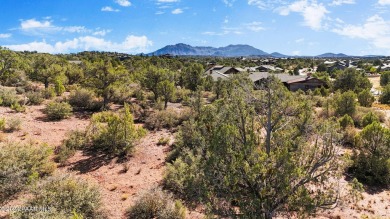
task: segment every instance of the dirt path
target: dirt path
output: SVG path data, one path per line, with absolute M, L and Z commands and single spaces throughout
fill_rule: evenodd
M 173 135 L 165 129 L 164 131 L 151 132 L 136 145 L 136 151 L 129 161 L 122 163 L 117 163 L 116 159 L 108 160 L 100 156 L 92 155 L 86 155 L 81 152 L 79 152 L 69 160 L 69 165 L 64 169 L 75 173 L 83 178 L 89 179 L 89 181 L 96 183 L 101 189 L 102 197 L 105 208 L 111 218 L 124 218 L 124 213 L 140 195 L 144 191 L 146 191 L 159 185 L 163 177 L 165 158 L 168 152 L 169 146 L 158 146 L 157 143 L 160 137 L 173 139 Z M 125 170 L 126 165 L 128 169 L 126 173 Z

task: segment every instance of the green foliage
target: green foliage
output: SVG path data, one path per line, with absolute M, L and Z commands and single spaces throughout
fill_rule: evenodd
M 5 128 L 6 124 L 6 120 L 4 118 L 0 118 L 0 131 L 3 131 Z
M 155 129 L 159 130 L 163 128 L 172 128 L 176 127 L 189 118 L 191 113 L 189 110 L 184 110 L 181 112 L 176 112 L 176 111 L 172 109 L 168 109 L 166 110 L 156 110 L 152 112 L 152 113 L 148 115 L 145 121 L 145 127 L 151 130 Z
M 25 189 L 27 185 L 33 183 L 39 178 L 50 174 L 54 171 L 55 167 L 54 163 L 51 160 L 52 150 L 46 145 L 36 145 L 32 143 L 24 145 L 15 143 L 0 143 L 0 205 L 17 193 Z
M 383 104 L 390 104 L 390 84 L 389 84 L 384 87 L 383 88 L 382 92 L 379 98 L 379 102 Z
M 343 116 L 346 114 L 350 116 L 352 116 L 356 111 L 356 106 L 357 104 L 355 100 L 356 99 L 356 95 L 353 91 L 349 91 L 338 95 L 335 95 L 334 99 L 335 107 L 335 113 L 339 116 Z
M 385 86 L 389 84 L 390 80 L 390 71 L 384 71 L 386 72 L 382 72 L 380 78 L 380 85 L 384 87 Z
M 91 119 L 91 123 L 88 128 L 87 135 L 91 138 L 93 147 L 104 151 L 110 154 L 122 156 L 131 154 L 133 151 L 135 142 L 144 136 L 145 136 L 146 132 L 143 128 L 137 128 L 134 124 L 133 117 L 127 104 L 125 104 L 124 110 L 118 114 L 111 112 L 104 112 L 98 113 L 93 115 Z
M 347 68 L 344 72 L 340 73 L 334 82 L 334 89 L 337 90 L 341 90 L 342 92 L 351 91 L 355 91 L 353 92 L 358 93 L 361 91 L 367 89 L 371 89 L 372 85 L 368 79 L 368 78 L 354 69 L 350 68 Z
M 167 138 L 162 137 L 160 138 L 159 139 L 157 143 L 157 145 L 165 145 L 169 144 L 170 140 L 171 139 Z
M 7 126 L 6 131 L 8 132 L 12 132 L 17 131 L 21 129 L 22 121 L 20 118 L 16 117 L 12 117 L 7 120 Z
M 236 78 L 231 81 L 226 97 L 206 106 L 201 106 L 195 119 L 188 122 L 183 125 L 173 151 L 169 158 L 174 162 L 168 165 L 165 180 L 166 186 L 186 198 L 200 202 L 207 206 L 209 211 L 217 217 L 224 215 L 246 218 L 271 218 L 280 211 L 293 211 L 301 214 L 313 212 L 318 206 L 332 205 L 337 199 L 337 194 L 333 183 L 338 167 L 338 163 L 333 142 L 337 142 L 336 125 L 329 121 L 320 121 L 316 124 L 312 117 L 313 110 L 311 105 L 304 96 L 294 96 L 279 82 L 274 78 L 267 79 L 259 91 L 252 91 L 253 85 L 242 78 Z M 318 190 L 309 188 L 313 184 L 318 185 Z
M 57 176 L 50 177 L 36 186 L 32 190 L 32 197 L 27 201 L 26 206 L 43 206 L 48 208 L 51 210 L 44 213 L 46 217 L 42 218 L 53 218 L 52 216 L 57 214 L 63 216 L 67 216 L 64 218 L 70 218 L 75 216 L 75 214 L 80 216 L 83 218 L 106 218 L 101 209 L 101 196 L 98 187 L 91 185 L 87 182 L 77 178 L 67 175 L 55 175 Z M 40 212 L 24 211 L 17 214 L 17 218 L 35 218 L 43 213 Z
M 20 103 L 16 102 L 12 104 L 10 108 L 15 111 L 18 112 L 24 112 L 26 111 L 26 107 L 21 105 Z
M 74 155 L 76 151 L 81 149 L 85 147 L 87 143 L 86 135 L 85 132 L 80 131 L 78 130 L 74 130 L 76 131 L 72 131 L 67 134 L 67 138 L 62 142 L 62 144 L 57 151 L 56 161 L 63 165 L 64 164 L 66 163 L 67 159 Z
M 152 218 L 165 219 L 186 219 L 186 209 L 180 201 L 174 200 L 172 195 L 165 192 L 160 189 L 153 189 L 142 195 L 135 203 L 132 207 L 128 209 L 126 217 L 130 219 L 136 218 L 139 219 L 148 219 Z
M 354 147 L 355 145 L 355 140 L 357 133 L 356 129 L 354 127 L 350 126 L 349 126 L 345 128 L 342 133 L 342 138 L 341 140 L 343 145 L 348 146 Z
M 154 100 L 157 101 L 159 97 L 164 94 L 160 93 L 160 92 L 165 90 L 166 92 L 163 93 L 168 94 L 171 98 L 174 87 L 173 81 L 174 77 L 174 73 L 168 69 L 164 69 L 158 68 L 151 66 L 145 72 L 142 81 L 142 86 L 153 92 L 154 96 Z M 162 84 L 160 82 L 167 81 Z M 160 87 L 159 86 L 160 83 Z
M 27 103 L 31 105 L 40 105 L 44 100 L 42 93 L 38 91 L 30 91 L 26 93 L 26 96 L 28 100 Z
M 369 185 L 373 185 L 390 186 L 390 159 L 389 161 L 390 153 L 390 130 L 381 126 L 381 124 L 374 122 L 363 129 L 359 134 L 357 138 L 357 145 L 359 149 L 359 153 L 357 153 L 352 157 L 353 163 L 352 167 L 350 168 L 351 172 L 355 175 L 358 180 Z
M 18 96 L 16 94 L 15 90 L 8 89 L 4 88 L 0 88 L 0 103 L 2 106 L 11 107 L 11 105 L 18 102 L 19 100 Z
M 183 78 L 185 88 L 189 89 L 193 91 L 196 91 L 198 87 L 203 85 L 203 77 L 204 69 L 202 65 L 198 63 L 191 63 L 193 64 L 189 64 L 189 66 L 184 69 L 183 72 L 182 78 Z
M 363 199 L 363 197 L 362 193 L 364 190 L 363 185 L 355 178 L 353 178 L 353 179 L 349 185 L 350 185 L 349 191 L 349 195 L 354 203 L 356 204 L 359 201 Z
M 61 120 L 70 117 L 72 114 L 72 108 L 68 103 L 64 102 L 60 102 L 52 101 L 46 105 L 46 107 L 44 110 L 44 112 L 49 120 Z
M 96 111 L 101 109 L 102 105 L 96 98 L 96 97 L 94 93 L 95 92 L 82 88 L 72 91 L 69 97 L 69 104 L 73 107 L 77 109 L 81 109 L 85 110 Z
M 56 95 L 55 89 L 52 87 L 48 87 L 48 88 L 42 91 L 42 93 L 45 99 L 51 99 L 55 97 Z
M 375 122 L 379 123 L 380 122 L 378 116 L 372 112 L 370 112 L 366 114 L 362 119 L 362 126 L 365 127 Z
M 65 91 L 65 86 L 64 86 L 62 81 L 60 79 L 56 79 L 54 83 L 55 86 L 54 87 L 55 91 L 57 96 L 61 96 L 66 90 Z
M 175 89 L 174 82 L 168 81 L 170 80 L 165 80 L 163 81 L 162 81 L 157 84 L 157 88 L 158 92 L 164 99 L 164 109 L 168 108 L 167 107 L 167 103 L 172 99 Z
M 348 127 L 354 127 L 354 122 L 352 118 L 347 114 L 346 114 L 338 120 L 340 124 L 340 126 L 344 129 L 346 129 Z
M 358 96 L 358 101 L 361 106 L 366 107 L 371 107 L 373 103 L 375 100 L 375 98 L 368 89 L 362 91 L 358 94 L 357 98 Z

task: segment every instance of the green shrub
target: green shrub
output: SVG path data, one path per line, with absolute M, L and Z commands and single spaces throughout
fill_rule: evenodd
M 64 85 L 63 85 L 62 81 L 57 79 L 55 82 L 55 86 L 54 89 L 57 96 L 61 96 L 66 90 Z
M 369 125 L 375 122 L 379 122 L 379 119 L 377 115 L 372 112 L 370 112 L 366 114 L 362 119 L 362 126 L 365 127 L 368 125 Z
M 17 102 L 16 102 L 12 104 L 10 108 L 15 111 L 18 112 L 24 112 L 26 111 L 26 107 L 24 106 L 23 106 Z
M 383 104 L 390 104 L 390 84 L 389 84 L 384 87 L 383 88 L 382 92 L 379 98 L 379 102 Z
M 189 101 L 189 99 L 191 96 L 191 90 L 186 89 L 182 88 L 183 89 L 176 89 L 176 91 L 174 93 L 172 100 L 172 102 L 177 103 L 185 101 L 185 100 Z
M 5 129 L 6 125 L 6 122 L 4 118 L 0 118 L 0 131 L 6 130 Z
M 181 111 L 183 112 L 178 112 L 172 109 L 162 110 L 156 110 L 152 112 L 152 113 L 148 115 L 145 121 L 145 127 L 151 130 L 155 130 L 155 129 L 159 130 L 162 128 L 172 128 L 176 127 L 182 123 L 183 121 L 188 120 L 191 115 L 191 110 L 188 109 L 190 108 L 186 108 Z
M 66 163 L 66 160 L 75 154 L 76 150 L 80 150 L 80 149 L 84 148 L 87 142 L 86 136 L 84 132 L 77 130 L 73 130 L 75 131 L 72 131 L 67 134 L 67 138 L 63 141 L 61 145 L 57 151 L 56 161 L 63 165 L 64 164 Z
M 390 149 L 388 146 L 390 143 L 390 130 L 386 128 L 382 127 L 380 123 L 374 122 L 363 129 L 358 135 L 356 141 L 357 147 L 359 148 L 359 152 L 356 152 L 352 158 L 353 164 L 350 169 L 359 181 L 370 185 L 390 186 Z
M 157 143 L 157 145 L 165 145 L 169 144 L 170 140 L 171 139 L 167 138 L 162 137 L 160 138 L 159 139 Z
M 96 100 L 96 96 L 94 92 L 86 89 L 81 88 L 76 90 L 72 91 L 69 97 L 69 104 L 76 108 L 86 110 L 96 111 L 101 109 L 102 105 L 102 103 L 101 102 Z
M 72 108 L 68 103 L 64 102 L 58 102 L 52 101 L 46 105 L 46 107 L 44 110 L 44 112 L 47 116 L 49 120 L 61 120 L 69 117 L 72 113 Z
M 344 129 L 346 129 L 348 127 L 354 127 L 354 122 L 352 118 L 348 115 L 347 114 L 345 115 L 338 120 L 340 124 L 340 126 Z
M 11 107 L 11 105 L 18 102 L 19 100 L 18 96 L 16 94 L 15 90 L 6 89 L 2 88 L 3 89 L 0 89 L 0 101 L 2 106 Z
M 160 189 L 154 189 L 142 195 L 131 208 L 128 209 L 126 217 L 130 219 L 136 218 L 139 219 L 149 219 L 153 218 L 164 219 L 184 219 L 186 214 L 186 209 L 180 201 L 175 201 L 171 195 L 165 192 Z
M 56 176 L 50 177 L 33 188 L 32 193 L 32 197 L 27 201 L 26 206 L 43 206 L 48 208 L 51 210 L 43 214 L 47 217 L 42 218 L 53 218 L 49 215 L 55 215 L 66 216 L 63 218 L 72 218 L 72 216 L 77 215 L 83 218 L 106 218 L 101 209 L 102 204 L 101 201 L 101 196 L 98 187 L 94 186 L 83 180 L 67 175 L 58 175 Z M 18 214 L 16 218 L 37 218 L 42 212 L 23 211 Z
M 8 132 L 12 132 L 17 131 L 21 129 L 22 120 L 21 119 L 16 117 L 13 117 L 7 120 L 7 126 L 6 131 Z
M 349 91 L 338 95 L 335 95 L 335 113 L 340 116 L 345 116 L 343 115 L 347 114 L 351 116 L 355 113 L 356 109 L 356 103 L 355 98 L 356 100 L 356 95 L 353 91 Z
M 39 178 L 50 174 L 54 171 L 55 167 L 54 163 L 51 160 L 52 150 L 46 145 L 36 145 L 31 143 L 25 145 L 7 142 L 9 143 L 0 144 L 0 204 L 5 202 L 12 196 L 26 188 L 27 184 L 34 182 Z
M 362 91 L 358 94 L 358 101 L 361 106 L 367 107 L 371 107 L 374 101 L 375 101 L 375 97 L 371 94 L 370 90 L 367 89 Z
M 343 131 L 342 140 L 343 145 L 348 146 L 354 147 L 355 145 L 355 140 L 357 133 L 356 129 L 354 128 L 355 127 L 349 126 Z
M 137 128 L 134 124 L 133 117 L 127 104 L 126 103 L 124 109 L 121 113 L 105 112 L 97 113 L 93 115 L 91 119 L 91 123 L 88 128 L 87 133 L 89 139 L 91 139 L 93 147 L 104 151 L 110 154 L 122 156 L 127 155 L 132 153 L 134 148 L 134 143 L 141 138 L 146 135 L 146 131 L 141 127 Z
M 28 99 L 27 103 L 31 105 L 40 105 L 44 100 L 42 93 L 43 92 L 32 91 L 30 91 L 26 93 L 26 96 Z
M 45 99 L 51 99 L 55 97 L 56 95 L 55 89 L 53 87 L 49 87 L 49 88 L 42 90 L 42 94 Z

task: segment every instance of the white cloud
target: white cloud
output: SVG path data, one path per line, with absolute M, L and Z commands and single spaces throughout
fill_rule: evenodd
M 300 14 L 303 16 L 304 22 L 303 24 L 315 30 L 320 30 L 323 26 L 322 22 L 326 15 L 329 12 L 323 4 L 319 3 L 316 2 L 318 1 L 313 0 L 309 2 L 308 0 L 301 0 L 299 1 L 293 2 L 293 3 L 287 6 L 279 8 L 278 10 L 280 15 L 286 16 L 290 14 L 291 12 L 295 12 Z
M 10 34 L 0 34 L 0 39 L 9 38 L 13 35 Z
M 175 14 L 179 14 L 183 13 L 183 10 L 179 8 L 178 8 L 174 10 L 170 13 Z
M 162 11 L 158 11 L 154 14 L 159 15 L 165 14 L 166 13 Z
M 132 5 L 130 1 L 126 0 L 115 0 L 115 2 L 121 6 L 126 7 L 128 7 Z
M 234 3 L 236 0 L 222 0 L 225 5 L 229 7 L 232 7 Z
M 250 23 L 244 24 L 245 27 L 250 30 L 256 32 L 258 32 L 265 29 L 262 27 L 262 23 L 260 22 L 258 22 L 254 21 L 256 22 L 252 22 Z
M 102 38 L 98 38 L 93 36 L 88 36 L 75 38 L 64 42 L 58 42 L 54 44 L 50 44 L 45 41 L 39 42 L 35 41 L 30 43 L 15 45 L 5 45 L 3 46 L 12 50 L 21 51 L 34 51 L 50 53 L 67 53 L 76 50 L 84 50 L 113 51 L 120 52 L 135 53 L 146 52 L 149 46 L 153 44 L 146 36 L 137 36 L 131 35 L 126 37 L 126 38 L 123 42 L 119 43 L 108 41 Z
M 298 56 L 302 53 L 299 51 L 294 51 L 293 50 L 292 55 L 297 56 Z
M 119 9 L 115 9 L 109 6 L 106 6 L 102 8 L 101 11 L 110 12 L 119 12 L 120 10 Z
M 306 40 L 304 38 L 301 38 L 294 41 L 297 43 L 302 43 Z
M 63 30 L 64 31 L 72 33 L 82 33 L 90 31 L 83 26 L 69 26 L 67 27 L 58 27 L 58 28 Z
M 380 15 L 374 15 L 366 20 L 364 24 L 360 25 L 345 25 L 342 27 L 334 29 L 333 30 L 334 33 L 352 38 L 358 38 L 366 40 L 373 44 L 375 47 L 383 49 L 390 49 L 390 21 L 384 20 Z
M 332 0 L 334 1 L 329 4 L 331 6 L 339 6 L 345 4 L 354 4 L 356 3 L 355 0 Z
M 178 2 L 181 0 L 157 0 L 157 2 L 165 3 L 169 3 Z
M 379 0 L 378 3 L 378 4 L 383 5 L 390 5 L 390 0 Z
M 287 2 L 284 0 L 248 0 L 248 5 L 256 6 L 257 7 L 263 10 L 268 9 L 272 9 L 276 6 L 281 4 L 285 4 Z
M 98 30 L 94 32 L 93 31 L 93 35 L 98 36 L 105 36 L 106 34 L 111 32 L 111 30 Z
M 21 23 L 21 29 L 25 30 L 35 28 L 45 28 L 52 27 L 51 21 L 46 20 L 44 21 L 38 21 L 35 19 L 30 19 L 28 20 L 22 20 Z

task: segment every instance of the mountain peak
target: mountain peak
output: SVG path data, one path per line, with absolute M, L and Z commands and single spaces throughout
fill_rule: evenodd
M 195 47 L 183 43 L 179 43 L 175 45 L 169 45 L 149 54 L 150 55 L 161 55 L 166 54 L 188 56 L 216 56 L 229 57 L 252 56 L 265 56 L 269 54 L 261 50 L 255 48 L 249 45 L 244 45 L 240 44 L 236 45 L 229 45 L 225 47 L 216 48 L 212 47 L 203 47 L 199 46 Z

